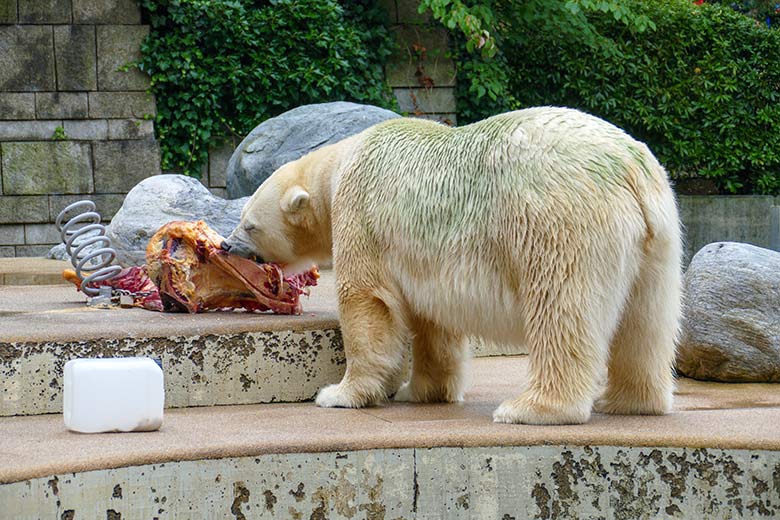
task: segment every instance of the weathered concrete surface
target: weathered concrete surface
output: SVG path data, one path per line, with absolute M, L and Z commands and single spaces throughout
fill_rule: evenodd
M 410 25 L 394 27 L 393 32 L 397 45 L 397 49 L 389 59 L 386 69 L 386 80 L 390 86 L 395 87 L 454 86 L 456 76 L 454 60 L 446 55 L 446 51 L 449 47 L 449 39 L 447 31 L 442 28 L 434 28 L 430 26 Z
M 62 24 L 71 22 L 71 9 L 70 0 L 18 0 L 19 18 L 20 23 L 25 24 Z
M 141 56 L 140 47 L 143 40 L 149 33 L 149 26 L 141 25 L 97 25 L 97 66 L 98 86 L 101 91 L 131 91 L 146 90 L 150 83 L 149 76 L 145 73 L 134 67 L 124 70 L 126 65 L 140 60 Z
M 440 88 L 404 88 L 394 88 L 393 90 L 402 111 L 413 115 L 421 113 L 429 114 L 442 113 L 456 113 L 456 102 L 453 89 L 448 87 Z
M 86 118 L 88 111 L 88 101 L 86 93 L 62 92 L 55 92 L 51 93 L 35 93 L 35 108 L 39 119 L 71 119 Z
M 5 258 L 0 260 L 0 286 L 7 285 L 21 286 L 38 285 L 66 284 L 62 277 L 62 270 L 70 267 L 70 263 L 61 261 L 36 258 Z
M 14 93 L 2 92 L 0 95 L 0 112 L 2 120 L 22 120 L 35 119 L 35 93 Z M 0 13 L 2 9 L 2 0 L 0 0 Z
M 5 142 L 0 145 L 2 152 L 3 193 L 7 195 L 34 195 L 52 193 L 64 193 L 68 194 L 89 192 L 93 189 L 92 166 L 89 144 L 59 141 L 57 142 Z
M 0 26 L 0 87 L 0 91 L 49 91 L 54 90 L 56 82 L 54 72 L 54 52 L 51 27 L 34 25 L 30 26 L 14 25 Z
M 0 23 L 5 24 L 13 24 L 17 22 L 18 18 L 17 0 L 0 0 Z
M 686 265 L 697 251 L 709 243 L 723 241 L 741 242 L 780 251 L 780 199 L 769 196 L 679 196 L 680 218 L 685 226 L 684 261 Z
M 152 139 L 144 140 L 128 140 L 104 142 L 97 142 L 93 144 L 94 175 L 94 188 L 96 193 L 123 193 L 132 190 L 138 183 L 151 176 L 157 175 L 161 172 L 159 143 Z
M 48 222 L 48 201 L 46 196 L 0 196 L 0 224 L 15 223 L 19 223 Z
M 96 44 L 95 27 L 87 25 L 64 25 L 54 27 L 54 38 L 56 53 L 56 62 L 58 89 L 64 91 L 70 90 L 74 91 L 97 90 L 96 59 Z
M 519 393 L 527 368 L 526 356 L 474 359 L 468 367 L 473 383 L 461 404 L 430 404 L 390 403 L 360 410 L 318 408 L 312 403 L 287 403 L 167 409 L 161 430 L 146 434 L 106 434 L 84 435 L 66 433 L 60 414 L 0 418 L 0 436 L 2 440 L 0 483 L 19 481 L 51 475 L 191 460 L 250 457 L 266 454 L 323 452 L 407 448 L 537 446 L 617 446 L 768 451 L 780 451 L 777 426 L 780 422 L 780 385 L 744 385 L 705 383 L 687 379 L 679 380 L 672 414 L 665 416 L 610 416 L 596 413 L 587 424 L 572 426 L 526 426 L 493 423 L 491 415 L 500 402 Z
M 88 96 L 89 102 L 89 114 L 90 118 L 125 118 L 146 119 L 156 114 L 156 106 L 154 98 L 150 93 L 144 92 L 89 92 Z
M 214 312 L 197 315 L 157 313 L 140 309 L 95 310 L 84 306 L 85 297 L 72 287 L 28 287 L 0 286 L 0 416 L 57 413 L 62 411 L 62 368 L 67 360 L 79 357 L 146 356 L 161 357 L 166 372 L 166 406 L 175 407 L 307 400 L 321 387 L 339 380 L 344 370 L 343 350 L 332 286 L 332 276 L 325 274 L 309 299 L 303 300 L 305 314 L 301 316 L 279 316 L 238 312 Z
M 73 7 L 74 23 L 116 24 L 137 24 L 141 22 L 140 4 L 135 0 L 72 0 Z
M 521 446 L 484 448 L 385 449 L 326 453 L 299 453 L 167 463 L 72 474 L 61 474 L 0 486 L 0 498 L 6 515 L 17 520 L 49 518 L 207 518 L 456 519 L 550 519 L 599 518 L 610 519 L 775 517 L 780 514 L 780 481 L 780 453 L 771 451 L 593 446 Z
M 283 331 L 254 331 L 248 333 L 195 336 L 152 337 L 57 343 L 0 343 L 0 416 L 57 413 L 62 412 L 62 371 L 66 360 L 78 358 L 147 356 L 161 359 L 165 370 L 165 407 L 209 406 L 213 405 L 304 401 L 313 398 L 319 388 L 341 379 L 345 366 L 340 330 L 332 328 L 317 330 Z
M 497 356 L 502 356 L 523 354 L 527 354 L 528 352 L 527 346 L 523 344 L 513 345 L 509 345 L 486 341 L 480 338 L 469 338 L 472 355 L 476 357 Z

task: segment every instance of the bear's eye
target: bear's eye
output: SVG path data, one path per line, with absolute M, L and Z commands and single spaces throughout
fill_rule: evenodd
M 244 230 L 248 232 L 253 231 L 256 227 L 254 224 L 248 223 L 244 225 Z

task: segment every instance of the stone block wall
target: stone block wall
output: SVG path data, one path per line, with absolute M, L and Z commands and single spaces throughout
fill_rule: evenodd
M 71 202 L 86 198 L 93 199 L 105 221 L 109 221 L 122 204 L 125 194 L 143 178 L 161 173 L 159 147 L 154 137 L 155 99 L 147 92 L 150 78 L 136 69 L 125 70 L 124 66 L 140 57 L 140 44 L 150 29 L 143 21 L 137 0 L 0 0 L 0 257 L 43 255 L 60 240 L 53 223 L 60 210 Z M 428 15 L 417 14 L 418 0 L 380 0 L 387 10 L 400 47 L 385 71 L 403 112 L 410 116 L 427 117 L 455 125 L 455 64 L 446 57 L 448 38 L 446 31 L 433 25 Z M 217 195 L 225 196 L 225 167 L 238 140 L 214 146 L 202 171 L 202 182 Z
M 108 220 L 120 206 L 125 193 L 143 178 L 160 172 L 159 148 L 154 138 L 155 99 L 145 91 L 150 86 L 148 77 L 136 69 L 122 70 L 124 65 L 138 58 L 140 43 L 150 30 L 141 21 L 141 12 L 135 0 L 0 0 L 0 187 L 0 256 L 41 256 L 60 239 L 52 222 L 60 209 L 72 201 L 89 198 L 95 201 L 101 214 Z
M 447 31 L 439 25 L 433 24 L 429 14 L 418 14 L 419 0 L 381 0 L 381 4 L 387 9 L 398 46 L 396 54 L 392 56 L 386 68 L 386 77 L 399 103 L 401 111 L 410 116 L 429 118 L 452 125 L 456 125 L 455 82 L 456 77 L 454 61 L 446 56 L 450 44 Z

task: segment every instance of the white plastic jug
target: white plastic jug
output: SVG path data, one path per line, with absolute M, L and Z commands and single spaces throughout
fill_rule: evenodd
M 74 359 L 67 362 L 64 368 L 64 388 L 63 409 L 65 426 L 70 430 L 83 433 L 145 431 L 152 431 L 160 428 L 163 418 L 164 394 L 163 371 L 154 359 L 142 357 L 121 358 Z

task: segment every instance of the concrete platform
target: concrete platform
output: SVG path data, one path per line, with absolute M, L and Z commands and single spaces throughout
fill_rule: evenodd
M 162 518 L 385 518 L 389 519 L 468 518 L 705 518 L 780 517 L 780 385 L 704 383 L 685 379 L 679 381 L 674 413 L 661 417 L 595 415 L 586 426 L 534 427 L 491 423 L 492 410 L 503 400 L 518 393 L 527 370 L 525 357 L 490 357 L 472 360 L 473 386 L 462 405 L 391 404 L 362 410 L 318 409 L 311 403 L 261 404 L 309 400 L 322 385 L 340 380 L 345 365 L 332 274 L 326 272 L 298 318 L 245 313 L 163 314 L 136 309 L 96 310 L 84 306 L 85 297 L 69 286 L 0 286 L 0 417 L 0 460 L 0 519 Z M 82 435 L 65 431 L 61 415 L 62 368 L 66 360 L 79 357 L 149 355 L 162 358 L 166 376 L 166 418 L 161 431 L 149 433 Z M 522 346 L 506 347 L 474 342 L 476 356 L 522 352 Z
M 199 406 L 305 400 L 312 397 L 321 386 L 340 378 L 345 366 L 333 287 L 333 276 L 327 273 L 303 303 L 305 313 L 299 317 L 239 312 L 213 312 L 195 315 L 160 313 L 139 309 L 96 309 L 85 306 L 86 297 L 71 286 L 0 286 L 0 416 L 62 412 L 62 369 L 67 360 L 80 357 L 148 356 L 161 358 L 166 372 L 166 405 L 170 407 Z
M 62 261 L 53 260 L 37 257 L 18 257 L 14 258 L 0 258 L 0 286 L 7 285 L 23 286 L 28 285 L 47 285 L 54 284 L 63 285 L 69 283 L 62 279 L 61 273 L 65 269 L 71 267 L 70 263 Z
M 679 382 L 674 414 L 657 417 L 595 415 L 587 425 L 546 427 L 496 424 L 491 421 L 492 409 L 519 390 L 527 367 L 525 357 L 474 359 L 472 363 L 473 387 L 463 404 L 419 405 L 395 403 L 361 410 L 321 409 L 310 403 L 194 408 L 167 411 L 162 430 L 150 433 L 82 435 L 66 432 L 60 415 L 0 418 L 0 500 L 16 518 L 57 517 L 71 509 L 81 518 L 101 518 L 110 510 L 135 518 L 227 518 L 238 511 L 247 517 L 382 518 L 358 513 L 360 507 L 384 509 L 386 518 L 501 518 L 505 514 L 519 518 L 660 518 L 725 518 L 780 515 L 780 385 L 702 383 L 685 379 Z
M 340 380 L 344 369 L 343 347 L 339 325 L 333 273 L 325 270 L 318 284 L 303 301 L 304 315 L 286 316 L 240 312 L 212 312 L 194 315 L 150 312 L 142 309 L 96 309 L 85 306 L 86 297 L 71 286 L 0 286 L 0 416 L 58 413 L 62 410 L 62 368 L 68 359 L 83 357 L 149 356 L 161 358 L 166 371 L 166 407 L 176 407 L 301 401 L 311 398 L 323 385 Z M 516 354 L 524 352 L 523 346 L 505 347 L 476 341 L 472 347 L 476 355 Z

